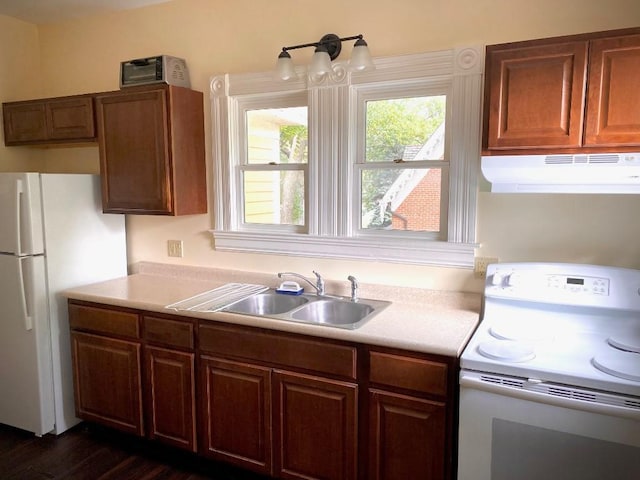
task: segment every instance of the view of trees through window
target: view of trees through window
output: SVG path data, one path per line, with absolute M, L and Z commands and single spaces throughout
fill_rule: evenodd
M 365 158 L 361 170 L 361 205 L 362 211 L 361 228 L 424 231 L 439 231 L 440 222 L 441 184 L 442 180 L 441 167 L 431 168 L 423 163 L 419 166 L 415 162 L 444 160 L 446 95 L 404 98 L 370 101 L 366 103 Z
M 420 231 L 438 231 L 440 223 L 441 167 L 430 168 L 423 161 L 443 160 L 444 151 L 444 132 L 446 105 L 446 95 L 368 101 L 366 105 L 365 158 L 358 162 L 361 186 L 361 229 L 390 229 Z M 245 222 L 300 226 L 305 224 L 305 178 L 303 167 L 308 161 L 307 107 L 290 107 L 247 111 L 247 165 L 252 166 L 243 172 Z

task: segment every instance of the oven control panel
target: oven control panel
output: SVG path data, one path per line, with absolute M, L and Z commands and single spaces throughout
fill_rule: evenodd
M 491 264 L 487 271 L 487 278 L 485 286 L 485 297 L 489 297 L 564 305 L 587 306 L 621 309 L 640 310 L 640 270 L 578 264 L 514 263 Z
M 610 281 L 608 278 L 598 277 L 573 276 L 554 274 L 544 274 L 525 272 L 521 273 L 515 272 L 502 272 L 496 271 L 492 278 L 492 285 L 513 290 L 546 289 L 565 292 L 571 294 L 602 295 L 609 296 Z
M 548 284 L 548 288 L 558 289 L 573 293 L 578 293 L 598 295 L 609 295 L 609 286 L 610 282 L 608 278 L 586 277 L 577 277 L 557 275 L 549 275 L 547 278 Z

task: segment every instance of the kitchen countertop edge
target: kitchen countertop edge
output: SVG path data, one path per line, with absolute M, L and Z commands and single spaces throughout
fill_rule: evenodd
M 66 290 L 61 295 L 70 299 L 164 314 L 182 316 L 212 321 L 377 346 L 417 352 L 459 357 L 478 323 L 481 301 L 480 294 L 360 284 L 361 298 L 367 298 L 392 301 L 391 305 L 360 327 L 353 330 L 222 312 L 207 313 L 203 312 L 176 311 L 165 306 L 231 282 L 238 282 L 237 272 L 216 270 L 216 276 L 206 279 L 184 276 L 137 273 L 124 277 Z M 258 274 L 242 276 L 245 283 L 260 283 L 273 288 L 277 286 L 278 277 Z M 327 288 L 330 293 L 345 294 L 330 289 L 332 285 L 328 282 Z

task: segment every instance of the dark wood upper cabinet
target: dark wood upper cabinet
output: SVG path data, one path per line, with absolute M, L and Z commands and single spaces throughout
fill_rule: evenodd
M 585 89 L 587 42 L 572 42 L 567 44 L 509 49 L 487 48 L 487 79 L 489 90 L 488 148 L 496 149 L 529 147 L 533 145 L 541 147 L 579 147 L 581 143 L 583 119 L 583 101 Z
M 96 135 L 93 98 L 91 95 L 75 96 L 3 103 L 3 117 L 5 141 L 6 146 L 58 144 L 85 142 L 95 142 Z
M 169 215 L 203 214 L 207 212 L 207 198 L 204 129 L 203 96 L 201 92 L 164 84 L 156 84 L 149 86 L 129 87 L 119 91 L 64 97 L 3 103 L 3 119 L 5 146 L 32 145 L 60 145 L 76 143 L 98 143 L 99 147 L 103 208 L 106 213 Z
M 103 210 L 107 213 L 122 213 L 168 215 L 181 215 L 206 213 L 207 207 L 204 135 L 203 94 L 199 92 L 184 88 L 166 85 L 154 85 L 150 87 L 133 87 L 119 91 L 96 95 L 96 104 L 102 189 Z
M 636 146 L 640 144 L 640 34 L 627 36 L 595 40 L 591 42 L 589 61 L 590 65 L 586 131 L 584 144 L 588 146 L 613 145 L 627 145 Z
M 640 28 L 488 46 L 486 51 L 485 74 L 485 98 L 483 144 L 483 153 L 487 155 L 513 153 L 592 153 L 610 150 L 613 146 L 618 151 L 632 151 L 640 146 L 640 89 L 637 84 L 640 73 Z

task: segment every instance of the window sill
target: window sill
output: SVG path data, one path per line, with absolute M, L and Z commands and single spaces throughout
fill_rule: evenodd
M 242 252 L 336 259 L 364 260 L 445 267 L 474 268 L 474 250 L 479 245 L 467 243 L 437 242 L 425 240 L 407 240 L 368 238 L 350 238 L 289 234 L 271 233 L 233 232 L 212 230 L 215 242 L 215 249 L 219 251 Z

